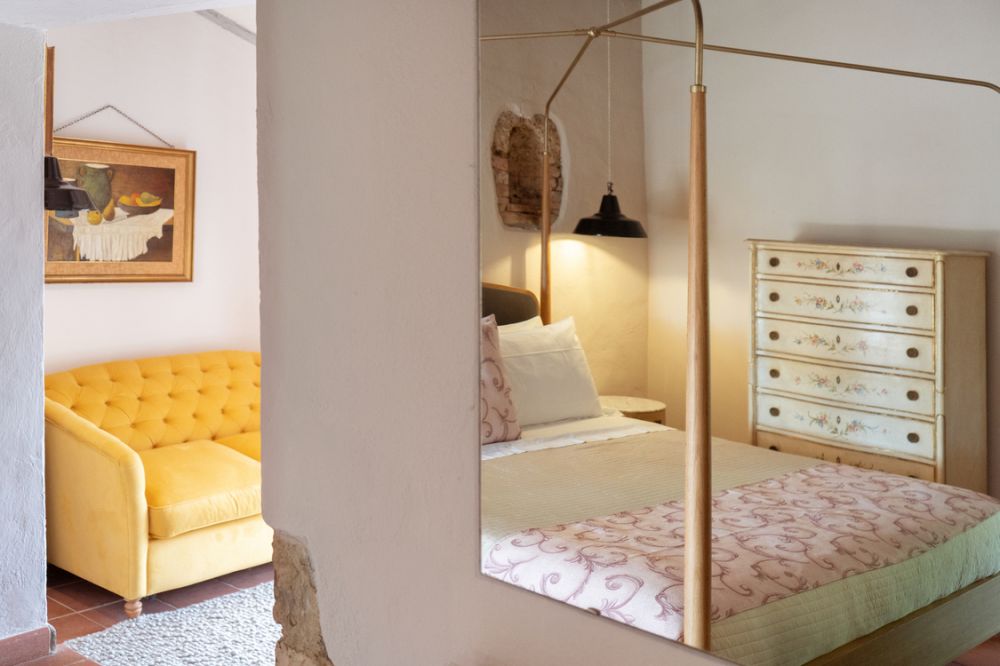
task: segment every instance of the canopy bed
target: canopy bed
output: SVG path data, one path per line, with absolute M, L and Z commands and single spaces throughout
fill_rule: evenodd
M 711 482 L 713 561 L 708 568 L 713 652 L 746 664 L 942 664 L 998 632 L 1000 617 L 1000 502 L 972 491 L 885 472 L 842 465 L 714 438 Z M 519 439 L 482 446 L 481 548 L 483 573 L 595 613 L 673 639 L 686 639 L 681 551 L 686 543 L 683 510 L 685 432 L 605 412 L 591 417 L 525 426 Z M 483 315 L 493 315 L 502 327 L 519 327 L 539 311 L 532 292 L 484 283 Z
M 496 458 L 484 454 L 483 477 L 484 572 L 615 619 L 637 625 L 704 650 L 714 649 L 709 635 L 725 624 L 734 632 L 715 636 L 725 656 L 741 655 L 756 663 L 777 663 L 775 654 L 732 638 L 742 633 L 773 644 L 775 631 L 790 645 L 786 663 L 844 664 L 943 663 L 1000 631 L 1000 512 L 996 500 L 974 492 L 878 472 L 827 464 L 774 451 L 715 440 L 710 437 L 706 131 L 702 63 L 705 50 L 981 87 L 1000 93 L 998 85 L 971 79 L 704 44 L 700 1 L 691 0 L 695 23 L 694 43 L 618 31 L 616 27 L 680 1 L 663 0 L 619 19 L 588 29 L 482 36 L 481 41 L 548 38 L 586 38 L 545 104 L 542 183 L 549 183 L 548 120 L 552 103 L 591 44 L 600 36 L 695 48 L 695 74 L 691 92 L 691 125 L 688 254 L 688 342 L 686 423 L 684 433 L 652 425 L 638 433 L 626 422 L 579 423 L 586 436 L 539 429 L 517 446 L 495 446 Z M 741 539 L 719 526 L 761 519 L 746 507 L 763 497 L 787 504 L 774 485 L 801 495 L 803 510 L 781 517 L 793 526 L 830 520 L 830 541 L 821 547 L 815 577 L 801 571 L 763 571 L 761 562 L 743 562 L 746 576 L 730 587 L 723 579 L 731 570 L 712 555 L 729 539 Z M 590 566 L 585 582 L 569 593 L 556 588 L 575 575 L 563 556 L 559 568 L 548 570 L 553 554 L 577 553 L 575 564 L 587 567 L 586 548 L 612 542 L 635 552 L 671 550 L 666 561 L 653 566 L 646 556 L 644 571 L 627 571 L 633 581 L 655 573 L 676 582 L 669 599 L 646 600 L 647 606 L 615 606 L 611 593 L 625 588 L 623 580 L 602 580 L 603 604 L 587 605 Z M 840 504 L 822 493 L 839 493 L 850 487 L 874 534 L 888 528 L 888 551 L 870 555 L 868 566 L 832 561 L 845 550 L 836 540 L 857 527 L 858 513 L 832 518 Z M 542 186 L 540 319 L 549 324 L 551 216 L 548 187 Z M 835 608 L 864 615 L 850 600 L 893 596 L 900 605 L 850 619 L 851 629 L 808 623 L 808 615 L 829 622 Z M 609 464 L 607 440 L 616 441 L 614 465 L 625 465 L 621 480 L 601 481 L 591 470 Z M 925 508 L 934 519 L 919 529 L 900 529 L 900 521 L 913 520 L 911 503 Z M 559 485 L 545 469 L 580 473 L 587 482 Z M 543 566 L 532 579 L 552 584 L 528 584 L 519 576 L 531 566 Z M 807 600 L 798 608 L 784 600 L 791 586 Z M 622 511 L 622 506 L 645 506 L 658 520 Z M 793 646 L 796 640 L 824 645 L 821 654 Z M 950 581 L 927 581 L 930 572 L 949 572 Z M 887 494 L 901 499 L 891 510 L 879 503 Z M 760 606 L 747 611 L 746 597 L 763 596 Z M 816 591 L 831 588 L 843 597 L 823 599 Z M 753 585 L 777 582 L 783 591 L 755 589 Z M 739 626 L 735 619 L 758 615 L 764 620 Z M 505 558 L 509 553 L 535 550 L 517 562 Z M 781 577 L 801 576 L 794 586 L 780 585 Z M 526 497 L 531 498 L 531 510 L 514 509 Z M 844 571 L 844 577 L 829 585 L 832 570 Z M 523 292 L 525 307 L 535 298 Z M 941 559 L 927 568 L 935 551 Z M 905 576 L 894 581 L 886 571 Z M 875 582 L 875 587 L 846 589 Z M 943 515 L 961 505 L 957 515 Z M 812 546 L 800 544 L 799 555 Z

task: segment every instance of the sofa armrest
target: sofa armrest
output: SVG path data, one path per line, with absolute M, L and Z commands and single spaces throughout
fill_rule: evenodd
M 138 454 L 123 442 L 55 401 L 46 398 L 46 496 L 48 555 L 50 562 L 130 600 L 145 597 L 148 545 L 148 521 L 143 464 Z

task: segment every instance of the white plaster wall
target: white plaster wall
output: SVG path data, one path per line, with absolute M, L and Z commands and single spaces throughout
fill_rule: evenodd
M 604 394 L 645 395 L 647 360 L 648 265 L 646 240 L 578 236 L 571 234 L 579 219 L 597 212 L 608 178 L 607 39 L 592 45 L 551 107 L 562 137 L 564 191 L 560 216 L 554 221 L 552 253 L 553 321 L 573 314 L 599 391 Z M 540 232 L 505 228 L 497 210 L 494 179 L 490 160 L 493 129 L 500 112 L 512 108 L 527 116 L 543 113 L 545 102 L 579 48 L 583 38 L 483 43 L 480 56 L 480 210 L 483 280 L 539 290 Z M 634 42 L 612 42 L 612 169 L 616 192 L 626 215 L 646 222 L 646 205 L 643 146 L 641 45 Z M 483 34 L 565 29 L 605 23 L 607 8 L 606 0 L 484 0 L 480 5 L 480 28 Z M 620 16 L 639 9 L 639 0 L 612 0 L 611 16 Z
M 995 266 L 1000 257 L 1000 95 L 983 89 L 709 53 L 705 56 L 705 82 L 708 87 L 708 125 L 714 433 L 733 439 L 747 441 L 747 350 L 749 311 L 748 255 L 743 240 L 750 237 L 906 247 L 984 249 L 994 252 L 989 271 L 990 405 L 994 413 L 1000 403 L 1000 273 Z M 989 0 L 968 0 L 961 3 L 882 1 L 761 0 L 753 3 L 721 0 L 704 6 L 707 42 L 975 78 L 1000 82 L 1000 4 Z M 692 51 L 650 44 L 644 50 L 647 188 L 651 221 L 650 393 L 667 401 L 669 424 L 683 424 L 686 245 L 687 128 Z M 683 3 L 645 19 L 645 32 L 689 39 L 692 31 L 689 4 Z M 991 492 L 1000 495 L 1000 416 L 991 415 Z
M 256 92 L 254 47 L 194 13 L 52 29 L 46 38 L 56 49 L 55 122 L 57 126 L 111 102 L 177 147 L 197 150 L 193 283 L 48 284 L 45 288 L 45 347 L 47 372 L 114 359 L 223 348 L 259 349 L 258 231 L 256 197 Z M 113 112 L 106 111 L 59 133 L 64 136 L 149 145 L 163 145 Z
M 46 626 L 45 574 L 44 459 L 42 400 L 42 258 L 39 251 L 42 241 L 43 192 L 42 187 L 42 60 L 43 36 L 40 31 L 0 25 L 0 230 L 0 398 L 0 589 L 0 639 Z
M 267 522 L 307 541 L 315 565 L 322 624 L 331 659 L 339 666 L 410 664 L 430 665 L 677 664 L 715 663 L 710 657 L 479 575 L 478 407 L 477 62 L 476 2 L 454 2 L 267 0 L 258 5 L 262 306 L 264 366 L 264 509 Z M 302 191 L 322 191 L 335 205 L 322 217 Z

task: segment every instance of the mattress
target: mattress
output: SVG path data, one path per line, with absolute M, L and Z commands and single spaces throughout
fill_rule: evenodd
M 742 664 L 793 665 L 815 658 L 1000 570 L 1000 502 L 969 491 L 827 463 L 723 440 L 713 440 L 714 561 L 712 651 Z M 482 462 L 482 524 L 483 568 L 487 574 L 667 637 L 679 639 L 678 590 L 682 546 L 683 432 L 621 420 L 571 437 L 565 425 L 557 436 L 529 437 L 520 447 Z M 800 516 L 814 521 L 827 542 L 818 545 L 816 558 L 785 534 L 768 534 L 773 543 L 756 549 L 746 525 L 760 513 L 786 501 L 782 493 L 793 492 Z M 727 581 L 727 565 L 717 551 L 724 550 L 728 540 L 756 556 L 768 548 L 778 548 L 778 557 L 764 557 L 748 566 L 755 580 Z M 864 535 L 868 522 L 884 521 L 890 531 L 905 533 L 903 545 L 871 528 L 873 540 Z M 769 570 L 786 546 L 791 554 L 775 573 Z M 857 504 L 844 510 L 825 508 L 833 495 L 842 504 Z M 829 490 L 845 484 L 868 491 L 855 493 Z M 649 431 L 609 437 L 633 427 Z M 879 507 L 884 498 L 894 498 L 895 505 Z M 611 551 L 618 560 L 603 561 Z M 599 580 L 606 570 L 617 574 Z

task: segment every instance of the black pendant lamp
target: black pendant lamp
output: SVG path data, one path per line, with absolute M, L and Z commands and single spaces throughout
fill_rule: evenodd
M 48 46 L 46 50 L 45 101 L 45 135 L 44 178 L 44 210 L 72 212 L 95 209 L 89 194 L 83 189 L 75 186 L 63 179 L 57 157 L 52 156 L 52 123 L 54 100 L 54 64 L 55 54 L 54 47 Z
M 573 233 L 584 235 L 639 238 L 646 238 L 647 235 L 641 223 L 622 214 L 618 199 L 613 190 L 613 184 L 608 181 L 608 192 L 602 198 L 600 209 L 595 215 L 580 219 Z
M 602 198 L 599 211 L 594 215 L 580 219 L 574 231 L 575 234 L 632 238 L 648 238 L 641 223 L 622 214 L 618 199 L 613 190 L 612 175 L 612 85 L 611 40 L 607 39 L 607 109 L 608 191 Z M 609 24 L 610 22 L 610 0 L 607 1 L 606 8 Z
M 90 210 L 95 208 L 88 193 L 83 189 L 72 185 L 64 180 L 61 175 L 58 159 L 47 154 L 44 159 L 44 206 L 46 210 L 59 211 L 71 211 Z

